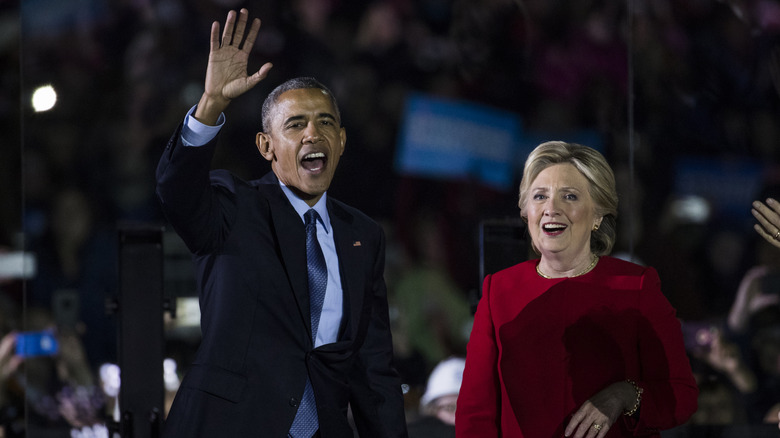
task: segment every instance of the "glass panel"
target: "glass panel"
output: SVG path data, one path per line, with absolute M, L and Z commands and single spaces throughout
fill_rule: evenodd
M 250 69 L 270 60 L 275 66 L 266 80 L 230 105 L 213 164 L 246 179 L 258 178 L 271 169 L 254 148 L 262 100 L 275 85 L 292 76 L 313 75 L 330 86 L 338 97 L 349 141 L 330 193 L 382 222 L 388 234 L 387 273 L 398 367 L 404 378 L 409 405 L 416 407 L 433 364 L 451 354 L 463 354 L 469 314 L 479 295 L 481 275 L 479 229 L 488 220 L 495 235 L 517 236 L 517 221 L 517 188 L 527 152 L 542 140 L 556 139 L 580 142 L 603 151 L 616 173 L 620 198 L 616 255 L 657 268 L 664 291 L 682 319 L 693 366 L 702 383 L 701 408 L 691 423 L 728 425 L 776 420 L 779 336 L 774 274 L 752 284 L 768 289 L 754 296 L 744 292 L 761 265 L 780 272 L 779 252 L 753 232 L 750 201 L 778 195 L 778 103 L 777 42 L 780 7 L 775 0 L 744 2 L 671 1 L 427 0 L 417 1 L 298 0 L 253 3 L 250 13 L 264 22 L 251 56 Z M 167 225 L 154 194 L 154 168 L 170 135 L 202 93 L 211 21 L 223 22 L 228 8 L 244 4 L 233 0 L 177 1 L 30 0 L 0 3 L 0 51 L 2 55 L 0 227 L 1 276 L 0 331 L 55 332 L 58 354 L 30 357 L 6 381 L 1 413 L 7 437 L 21 430 L 31 437 L 108 424 L 122 412 L 115 409 L 118 366 L 117 313 L 107 314 L 120 284 L 118 230 L 127 224 Z M 145 318 L 165 318 L 166 357 L 175 360 L 176 371 L 166 367 L 167 402 L 193 359 L 200 337 L 194 278 L 187 250 L 169 226 L 163 232 L 165 294 L 177 317 L 151 308 Z M 736 354 L 758 380 L 756 392 L 723 369 Z M 419 295 L 421 277 L 447 290 L 441 303 Z M 453 319 L 438 321 L 449 329 L 435 332 L 429 322 L 445 314 Z M 727 326 L 729 312 L 742 323 Z M 734 308 L 744 294 L 746 306 Z
M 0 76 L 0 147 L 0 416 L 5 436 L 20 436 L 13 431 L 24 431 L 24 392 L 17 377 L 20 373 L 20 360 L 14 357 L 15 347 L 14 330 L 21 328 L 25 286 L 24 279 L 34 275 L 35 264 L 25 252 L 25 240 L 22 231 L 22 207 L 23 203 L 22 188 L 22 120 L 20 108 L 20 65 L 21 47 L 19 39 L 19 9 L 16 2 L 1 2 L 0 7 Z

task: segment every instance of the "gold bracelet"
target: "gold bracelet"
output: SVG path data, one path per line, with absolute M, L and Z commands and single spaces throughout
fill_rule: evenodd
M 634 415 L 639 408 L 642 397 L 643 392 L 643 388 L 638 386 L 635 381 L 628 379 L 627 378 L 626 382 L 630 383 L 633 387 L 636 392 L 637 396 L 635 403 L 631 409 L 624 411 L 624 415 L 629 416 Z

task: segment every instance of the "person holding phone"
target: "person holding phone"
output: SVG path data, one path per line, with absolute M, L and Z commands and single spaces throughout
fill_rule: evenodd
M 157 193 L 167 218 L 193 254 L 201 308 L 202 341 L 176 395 L 164 428 L 165 437 L 354 437 L 348 414 L 350 408 L 360 437 L 403 437 L 407 435 L 400 378 L 394 369 L 386 287 L 383 277 L 386 239 L 380 226 L 361 212 L 330 197 L 327 193 L 347 140 L 334 94 L 314 78 L 296 78 L 280 84 L 266 99 L 261 110 L 262 128 L 254 140 L 261 156 L 270 162 L 272 171 L 259 180 L 245 181 L 225 170 L 209 170 L 227 105 L 265 78 L 272 66 L 268 63 L 249 76 L 246 64 L 261 26 L 258 18 L 248 27 L 248 10 L 229 11 L 222 34 L 218 22 L 213 23 L 204 94 L 169 140 L 157 169 Z

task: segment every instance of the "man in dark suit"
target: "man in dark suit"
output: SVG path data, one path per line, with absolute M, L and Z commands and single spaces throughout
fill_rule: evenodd
M 267 63 L 251 76 L 247 74 L 247 60 L 261 23 L 256 18 L 246 34 L 248 11 L 229 12 L 221 38 L 219 22 L 212 25 L 210 53 L 203 96 L 170 140 L 157 169 L 158 195 L 169 220 L 193 254 L 200 296 L 202 341 L 195 359 L 181 385 L 163 430 L 166 437 L 354 437 L 347 415 L 350 407 L 360 437 L 406 437 L 406 429 L 400 380 L 392 365 L 392 345 L 383 272 L 385 244 L 382 228 L 362 213 L 326 195 L 346 140 L 335 99 L 329 90 L 312 78 L 293 79 L 277 87 L 262 106 L 263 132 L 257 134 L 256 143 L 261 155 L 271 162 L 272 172 L 259 180 L 246 182 L 224 170 L 209 171 L 218 132 L 224 121 L 224 111 L 231 100 L 246 92 L 266 76 L 272 65 Z M 316 258 L 308 252 L 304 218 L 316 210 L 316 236 L 328 274 L 320 311 L 309 310 L 319 300 L 310 296 L 308 259 Z

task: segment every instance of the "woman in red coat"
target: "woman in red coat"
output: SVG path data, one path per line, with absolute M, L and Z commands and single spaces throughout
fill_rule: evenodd
M 559 142 L 549 142 L 540 145 L 528 156 L 520 189 L 521 216 L 526 220 L 534 250 L 541 256 L 486 277 L 468 347 L 465 371 L 456 413 L 457 437 L 510 437 L 515 438 L 659 436 L 659 431 L 682 424 L 696 411 L 698 391 L 685 350 L 680 326 L 674 310 L 662 294 L 657 271 L 608 256 L 616 235 L 617 197 L 613 172 L 600 152 L 584 146 Z

